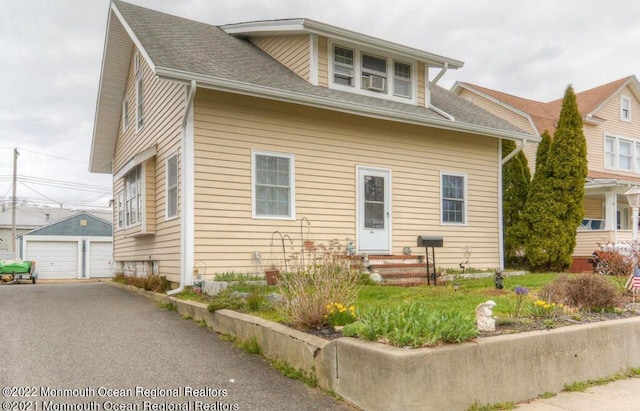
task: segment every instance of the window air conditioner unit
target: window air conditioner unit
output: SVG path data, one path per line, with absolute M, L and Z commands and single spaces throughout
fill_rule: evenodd
M 379 76 L 371 75 L 366 78 L 366 88 L 369 90 L 377 91 L 381 92 L 384 91 L 385 87 L 385 78 Z

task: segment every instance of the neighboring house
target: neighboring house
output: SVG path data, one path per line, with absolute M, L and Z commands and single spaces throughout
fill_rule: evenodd
M 259 269 L 258 254 L 264 267 L 272 260 L 282 260 L 282 244 L 277 233 L 290 235 L 285 244 L 289 253 L 301 249 L 300 231 L 309 222 L 314 241 L 324 243 L 334 239 L 353 242 L 358 254 L 401 255 L 404 247 L 412 247 L 415 255 L 425 251 L 415 248 L 417 235 L 444 236 L 444 248 L 436 250 L 438 266 L 456 266 L 468 257 L 473 268 L 495 268 L 501 265 L 501 139 L 540 141 L 537 137 L 435 85 L 447 69 L 462 68 L 462 62 L 307 19 L 292 19 L 211 26 L 113 0 L 109 14 L 90 161 L 90 172 L 114 174 L 114 268 L 127 274 L 162 273 L 172 282 L 193 283 L 194 266 L 202 273 L 245 272 Z
M 588 176 L 585 187 L 585 219 L 579 228 L 572 269 L 576 271 L 590 269 L 587 261 L 599 243 L 624 241 L 632 238 L 632 217 L 625 193 L 630 188 L 640 185 L 640 84 L 634 75 L 576 94 L 578 107 L 583 119 L 585 136 L 587 144 Z M 546 103 L 533 101 L 471 84 L 459 82 L 453 86 L 452 91 L 462 97 L 530 132 L 539 135 L 546 129 L 553 136 L 561 108 L 562 98 Z M 536 144 L 524 149 L 528 156 L 530 168 L 534 169 Z
M 28 261 L 35 261 L 39 279 L 82 279 L 112 277 L 112 225 L 110 221 L 105 221 L 86 212 L 75 212 L 75 214 L 59 221 L 20 235 L 18 239 L 18 248 L 20 259 Z
M 64 208 L 39 206 L 28 204 L 18 204 L 16 207 L 16 236 L 20 235 L 52 223 L 60 221 L 79 212 L 78 211 Z M 0 204 L 0 260 L 14 260 L 17 256 L 17 241 L 15 251 L 12 250 L 12 222 L 13 216 L 11 203 L 8 202 Z M 90 211 L 91 215 L 104 219 L 111 219 L 111 212 Z

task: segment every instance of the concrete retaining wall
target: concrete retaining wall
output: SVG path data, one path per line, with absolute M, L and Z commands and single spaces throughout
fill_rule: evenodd
M 367 410 L 411 409 L 430 410 L 466 410 L 475 402 L 486 404 L 532 399 L 546 392 L 560 392 L 565 384 L 610 376 L 640 366 L 640 317 L 582 325 L 570 326 L 548 331 L 538 331 L 478 339 L 476 342 L 421 349 L 409 350 L 355 339 L 343 338 L 336 341 L 337 361 L 333 390 L 348 400 Z
M 220 333 L 230 334 L 243 341 L 255 339 L 265 356 L 278 358 L 292 366 L 307 373 L 314 373 L 320 387 L 333 391 L 359 407 L 368 410 L 414 409 L 427 410 L 467 410 L 473 403 L 488 404 L 532 399 L 546 392 L 560 392 L 565 384 L 610 376 L 640 366 L 640 317 L 502 336 L 482 338 L 475 342 L 420 349 L 404 349 L 351 338 L 342 338 L 330 341 L 291 329 L 283 325 L 248 315 L 226 310 L 208 313 L 206 305 L 142 291 L 126 286 L 161 303 L 173 302 L 180 313 L 197 321 L 205 320 L 208 326 Z

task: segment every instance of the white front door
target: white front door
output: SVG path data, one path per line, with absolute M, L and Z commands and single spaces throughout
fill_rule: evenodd
M 390 170 L 364 167 L 357 167 L 358 181 L 357 187 L 358 193 L 358 251 L 375 254 L 390 254 L 390 196 L 391 174 Z

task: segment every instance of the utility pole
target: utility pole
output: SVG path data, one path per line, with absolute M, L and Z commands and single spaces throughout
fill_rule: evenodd
M 17 148 L 14 148 L 13 169 L 12 202 L 12 252 L 16 254 L 16 239 L 17 235 L 16 230 L 16 218 L 17 196 L 16 198 L 17 190 L 17 159 L 19 154 Z

